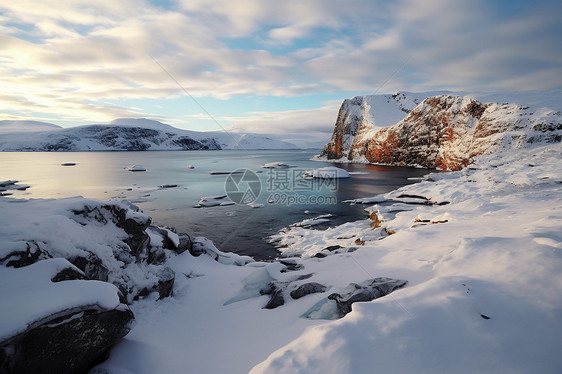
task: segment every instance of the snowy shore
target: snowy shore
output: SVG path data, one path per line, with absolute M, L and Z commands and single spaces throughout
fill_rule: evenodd
M 560 166 L 562 147 L 560 143 L 482 157 L 461 172 L 429 174 L 423 181 L 371 199 L 365 207 L 371 218 L 322 231 L 295 225 L 275 235 L 287 256 L 299 256 L 268 264 L 224 254 L 203 238 L 195 239 L 196 258 L 191 250 L 179 254 L 166 251 L 165 265 L 176 274 L 171 295 L 162 299 L 156 291 L 130 304 L 137 322 L 129 334 L 112 350 L 109 359 L 89 372 L 94 373 L 219 373 L 366 373 L 381 372 L 404 373 L 559 373 L 562 369 L 562 359 L 558 352 L 562 342 L 562 173 Z M 381 276 L 408 282 L 389 295 L 370 302 L 353 303 L 351 312 L 340 319 L 327 319 L 331 313 L 308 313 L 318 305 L 329 307 L 329 297 Z M 15 214 L 17 205 L 34 204 L 3 198 L 0 209 L 3 244 L 32 239 L 39 242 L 41 234 L 53 236 L 46 225 L 38 231 L 36 221 L 45 215 L 30 220 L 28 214 Z M 65 231 L 61 218 L 55 224 L 65 251 L 86 250 L 93 246 L 105 249 L 113 239 L 95 240 L 95 232 L 113 233 L 122 240 L 115 228 L 109 231 L 95 225 L 88 229 L 89 242 L 77 241 L 76 231 Z M 296 299 L 291 294 L 306 283 L 322 285 L 316 292 Z M 274 296 L 284 302 L 269 310 Z
M 382 227 L 371 230 L 371 220 L 360 221 L 325 231 L 303 230 L 290 247 L 308 258 L 295 258 L 300 270 L 282 273 L 280 264 L 253 263 L 242 267 L 225 266 L 209 260 L 199 261 L 187 256 L 176 258 L 175 269 L 196 277 L 182 279 L 176 283 L 173 298 L 159 301 L 144 300 L 132 305 L 139 325 L 114 349 L 109 360 L 94 371 L 147 373 L 156 370 L 178 373 L 188 369 L 195 372 L 268 373 L 370 373 L 375 372 L 416 373 L 498 373 L 557 373 L 562 367 L 558 348 L 562 342 L 562 236 L 562 174 L 559 165 L 562 147 L 558 144 L 484 158 L 464 171 L 430 175 L 426 181 L 405 187 L 384 196 L 387 200 L 397 200 L 400 195 L 418 195 L 446 205 L 407 204 L 409 210 L 381 214 Z M 408 284 L 390 295 L 371 302 L 353 304 L 353 311 L 341 319 L 334 321 L 300 318 L 306 311 L 333 292 L 378 276 L 406 279 Z M 285 296 L 286 304 L 272 310 L 263 309 L 269 296 L 254 293 L 255 298 L 224 304 L 251 283 L 264 268 L 268 271 L 262 282 L 282 282 L 312 273 L 306 281 L 326 285 L 330 290 L 294 300 Z M 356 250 L 317 258 L 309 256 L 336 242 L 344 248 L 351 247 Z M 395 233 L 380 240 L 382 228 Z

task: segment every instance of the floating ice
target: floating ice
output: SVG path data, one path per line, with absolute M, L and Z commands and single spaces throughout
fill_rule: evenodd
M 287 164 L 282 162 L 273 162 L 269 163 L 266 163 L 260 166 L 263 168 L 286 168 L 291 167 Z
M 134 165 L 126 169 L 129 171 L 135 172 L 139 172 L 146 171 L 146 169 L 141 165 Z

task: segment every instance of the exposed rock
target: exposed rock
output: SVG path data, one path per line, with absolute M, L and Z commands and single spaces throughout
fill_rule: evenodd
M 373 163 L 406 166 L 418 166 L 448 170 L 459 170 L 468 165 L 472 158 L 484 154 L 490 154 L 504 148 L 524 147 L 528 144 L 540 142 L 552 143 L 562 141 L 562 113 L 543 109 L 533 111 L 527 107 L 510 104 L 482 103 L 473 99 L 450 95 L 430 96 L 408 113 L 406 117 L 389 127 L 378 129 L 372 125 L 378 113 L 367 105 L 368 96 L 357 102 L 356 106 L 362 106 L 363 111 L 355 110 L 355 117 L 346 115 L 350 104 L 344 102 L 336 123 L 333 138 L 326 146 L 321 155 L 334 159 L 344 157 L 347 144 L 353 142 L 349 146 L 348 159 L 353 160 L 366 161 Z
M 104 360 L 110 348 L 130 331 L 133 314 L 126 306 L 108 311 L 92 309 L 82 310 L 71 310 L 62 315 L 58 315 L 54 318 L 47 317 L 20 334 L 0 342 L 0 372 L 9 373 L 81 373 L 86 371 L 96 364 Z
M 387 295 L 396 289 L 402 287 L 407 284 L 407 281 L 394 279 L 383 277 L 379 277 L 362 282 L 361 284 L 351 283 L 340 291 L 332 293 L 326 298 L 321 300 L 303 314 L 303 318 L 316 319 L 339 319 L 351 312 L 353 303 L 358 302 L 372 301 L 377 298 Z
M 64 259 L 55 258 L 40 261 L 27 266 L 14 269 L 6 268 L 2 269 L 0 286 L 3 297 L 3 321 L 0 330 L 0 373 L 82 373 L 101 361 L 112 346 L 129 332 L 134 316 L 116 287 L 96 281 L 87 280 L 84 273 Z
M 356 302 L 371 301 L 377 298 L 387 295 L 396 289 L 402 287 L 407 284 L 407 281 L 382 277 L 368 280 L 360 284 L 352 283 L 339 293 L 333 293 L 328 296 L 328 300 L 334 300 L 337 305 L 337 313 L 340 318 L 351 312 L 351 305 Z
M 364 157 L 367 145 L 373 131 L 380 127 L 389 126 L 399 121 L 419 103 L 419 97 L 400 93 L 393 95 L 360 96 L 344 100 L 340 108 L 331 140 L 324 148 L 320 156 L 330 159 L 347 158 L 351 160 L 359 159 Z M 377 108 L 384 108 L 384 116 L 377 115 Z
M 271 290 L 268 294 L 272 295 L 271 296 L 268 302 L 264 307 L 264 309 L 274 309 L 280 306 L 284 305 L 285 302 L 283 294 L 284 294 L 284 289 L 282 288 L 277 287 L 276 283 L 272 283 L 271 286 Z
M 340 246 L 341 245 L 332 245 L 327 247 L 326 247 L 321 250 L 323 251 L 327 251 L 331 252 L 344 247 Z
M 188 234 L 184 233 L 180 233 L 179 236 L 179 244 L 176 248 L 176 253 L 180 254 L 186 251 L 191 251 L 193 246 L 193 243 L 190 236 Z
M 46 250 L 41 248 L 44 244 L 32 240 L 30 241 L 18 243 L 21 248 L 14 248 L 7 251 L 8 254 L 4 257 L 0 259 L 0 264 L 5 266 L 18 268 L 29 265 L 43 259 L 46 259 L 51 257 Z
M 296 271 L 304 269 L 303 265 L 296 262 L 296 260 L 292 259 L 283 259 L 278 261 L 286 267 L 280 271 L 283 273 L 290 271 Z
M 371 221 L 371 228 L 373 229 L 381 227 L 382 223 L 382 221 L 379 217 L 378 213 L 376 212 L 371 212 L 369 216 L 369 218 Z
M 298 299 L 307 295 L 315 293 L 321 293 L 326 291 L 327 287 L 319 283 L 315 282 L 311 282 L 303 284 L 296 289 L 290 292 L 290 296 L 294 299 Z

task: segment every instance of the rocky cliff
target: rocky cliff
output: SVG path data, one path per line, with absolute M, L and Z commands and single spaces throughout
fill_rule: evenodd
M 320 156 L 330 159 L 339 159 L 343 158 L 356 159 L 364 156 L 364 149 L 371 135 L 377 128 L 391 125 L 399 121 L 415 107 L 424 97 L 419 95 L 400 93 L 392 95 L 382 95 L 360 96 L 345 100 L 340 108 L 331 140 L 324 148 Z
M 562 141 L 562 113 L 547 108 L 535 109 L 514 104 L 482 103 L 471 98 L 451 95 L 430 96 L 410 111 L 406 117 L 389 127 L 376 129 L 372 125 L 373 111 L 365 110 L 362 117 L 338 118 L 332 140 L 325 148 L 322 154 L 329 159 L 339 159 L 346 156 L 347 160 L 406 166 L 418 166 L 448 170 L 459 170 L 466 166 L 474 156 L 496 152 L 502 149 L 523 147 L 540 142 L 552 143 Z M 343 138 L 345 128 L 350 134 L 354 126 L 341 127 L 347 120 L 359 125 L 352 140 L 348 138 L 346 143 L 338 143 L 338 139 Z

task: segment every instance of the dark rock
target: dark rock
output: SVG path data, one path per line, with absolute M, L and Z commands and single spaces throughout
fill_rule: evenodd
M 300 286 L 296 289 L 290 292 L 290 296 L 294 299 L 298 299 L 307 295 L 315 293 L 321 293 L 326 291 L 327 287 L 319 283 L 315 282 L 309 282 L 311 283 L 306 283 Z
M 85 257 L 79 256 L 69 260 L 70 262 L 82 271 L 83 271 L 87 278 L 97 280 L 104 281 L 108 280 L 109 271 L 104 265 L 101 259 L 92 253 L 90 253 Z
M 364 282 L 360 284 L 352 283 L 341 293 L 333 293 L 328 296 L 328 300 L 334 300 L 337 305 L 337 313 L 340 318 L 352 311 L 351 305 L 356 302 L 372 301 L 377 298 L 387 295 L 396 289 L 402 287 L 407 284 L 407 281 L 394 279 L 383 277 L 379 277 Z
M 177 254 L 180 254 L 186 251 L 191 251 L 193 247 L 193 243 L 190 236 L 188 234 L 184 233 L 180 233 L 179 236 L 179 245 L 175 250 Z
M 339 245 L 331 245 L 333 246 L 329 246 L 323 249 L 323 251 L 326 250 L 332 252 L 330 251 L 334 251 L 343 247 Z
M 70 280 L 86 280 L 87 278 L 84 274 L 75 268 L 68 267 L 63 269 L 58 273 L 50 280 L 53 282 L 58 282 Z
M 317 253 L 312 257 L 317 258 L 325 258 L 327 255 L 323 253 L 319 252 Z
M 311 273 L 302 275 L 298 276 L 296 279 L 293 280 L 296 281 L 305 280 L 311 278 L 314 274 L 315 273 Z
M 148 250 L 148 255 L 146 261 L 148 264 L 159 265 L 163 264 L 166 260 L 167 259 L 166 254 L 163 248 L 159 247 L 150 247 Z
M 284 302 L 283 289 L 274 288 L 274 290 L 268 302 L 264 307 L 264 309 L 273 309 L 278 307 L 284 305 Z
M 5 264 L 5 266 L 17 268 L 30 265 L 40 260 L 46 259 L 52 257 L 45 251 L 41 247 L 44 243 L 38 243 L 35 241 L 28 241 L 24 243 L 26 248 L 20 250 L 16 249 L 11 252 L 6 256 L 4 258 L 0 258 L 0 264 Z
M 58 315 L 54 318 L 46 318 L 28 328 L 25 332 L 0 342 L 0 373 L 85 373 L 92 367 L 105 359 L 110 348 L 130 331 L 133 314 L 125 305 L 116 309 L 107 311 L 102 311 L 93 309 L 68 311 L 65 315 Z
M 291 259 L 284 259 L 278 261 L 286 267 L 280 271 L 283 273 L 290 271 L 296 271 L 304 269 L 304 267 L 302 264 L 298 264 L 295 260 Z

